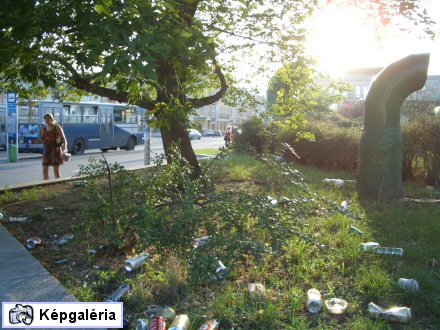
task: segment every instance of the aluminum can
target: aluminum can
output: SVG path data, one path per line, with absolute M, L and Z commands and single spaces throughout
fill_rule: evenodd
M 389 309 L 385 309 L 371 302 L 369 303 L 368 309 L 369 315 L 374 318 L 381 318 L 387 321 L 403 323 L 407 323 L 411 318 L 411 309 L 407 307 L 394 307 Z
M 402 248 L 398 248 L 382 247 L 378 247 L 374 249 L 374 253 L 378 254 L 391 255 L 403 256 L 404 253 Z
M 33 238 L 29 238 L 26 242 L 26 247 L 30 250 L 34 249 L 35 248 L 41 244 L 41 239 L 37 237 L 31 237 Z
M 107 302 L 118 302 L 122 297 L 130 288 L 128 284 L 122 284 L 107 300 Z
M 349 207 L 348 203 L 345 199 L 340 205 L 340 210 L 344 213 L 346 213 L 348 211 L 348 207 Z
M 353 225 L 351 225 L 350 228 L 351 231 L 359 236 L 364 236 L 364 233 L 356 227 Z
M 319 313 L 322 309 L 322 300 L 320 292 L 316 289 L 312 288 L 307 291 L 307 296 L 306 307 L 308 311 L 312 314 Z
M 400 278 L 397 283 L 398 286 L 404 290 L 408 292 L 414 293 L 419 291 L 420 287 L 418 281 L 417 281 L 414 279 L 412 279 Z
M 155 316 L 151 318 L 149 322 L 148 330 L 166 330 L 166 323 L 163 317 L 161 316 Z
M 149 254 L 147 252 L 143 252 L 138 255 L 126 261 L 125 266 L 126 271 L 130 272 L 137 269 L 142 266 L 143 263 L 149 258 Z
M 213 319 L 209 320 L 208 320 L 198 329 L 201 330 L 218 330 L 219 324 L 219 322 L 217 320 Z
M 366 243 L 361 243 L 359 247 L 360 247 L 360 250 L 364 252 L 369 251 L 371 251 L 380 246 L 380 244 L 376 242 L 368 242 Z
M 168 330 L 188 330 L 190 325 L 190 321 L 188 316 L 185 314 L 179 314 L 174 321 L 173 321 Z
M 136 325 L 135 329 L 138 330 L 148 330 L 148 320 L 146 319 L 138 319 L 136 323 Z
M 162 310 L 160 314 L 165 320 L 171 322 L 176 318 L 176 314 L 174 310 L 172 308 L 168 307 Z

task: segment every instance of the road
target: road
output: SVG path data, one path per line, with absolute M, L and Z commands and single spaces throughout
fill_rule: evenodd
M 41 154 L 23 153 L 19 153 L 19 158 L 18 162 L 9 162 L 6 151 L 0 151 L 0 188 L 7 186 L 34 182 L 42 180 L 42 175 Z M 111 150 L 105 153 L 105 157 L 109 163 L 117 162 L 128 169 L 138 168 L 144 165 L 144 147 L 141 145 L 136 147 L 134 151 L 116 150 Z M 86 165 L 90 157 L 100 158 L 101 154 L 100 150 L 87 150 L 84 155 L 80 155 L 72 156 L 68 163 L 65 163 L 61 168 L 62 177 L 72 177 L 79 171 L 80 165 Z M 200 140 L 191 140 L 194 150 L 205 148 L 218 148 L 224 145 L 224 140 L 220 137 L 204 137 Z M 151 164 L 154 164 L 154 158 L 163 152 L 163 148 L 161 138 L 152 137 L 151 142 Z M 53 179 L 53 171 L 49 168 L 49 176 Z

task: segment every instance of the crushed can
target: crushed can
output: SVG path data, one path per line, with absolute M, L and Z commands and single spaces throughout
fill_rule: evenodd
M 403 256 L 404 253 L 402 248 L 381 247 L 380 247 L 374 248 L 373 252 L 377 254 L 388 255 L 392 255 Z
M 365 243 L 361 243 L 359 246 L 360 250 L 364 252 L 371 251 L 373 251 L 375 248 L 380 247 L 380 244 L 376 242 L 367 242 Z
M 227 268 L 222 262 L 222 261 L 217 258 L 215 258 L 213 264 L 212 262 L 213 279 L 215 279 L 222 280 L 227 274 Z
M 131 272 L 141 267 L 144 262 L 148 259 L 150 255 L 146 252 L 143 252 L 138 255 L 132 258 L 127 260 L 125 263 L 125 270 L 129 272 Z
M 413 279 L 399 278 L 397 284 L 398 286 L 405 291 L 412 293 L 418 292 L 420 288 L 419 284 L 417 280 Z
M 166 330 L 166 323 L 163 317 L 161 316 L 155 316 L 151 318 L 150 317 L 148 328 L 148 330 Z
M 127 284 L 123 284 L 105 301 L 110 302 L 118 302 L 122 297 L 130 288 L 131 287 Z
M 322 310 L 322 300 L 320 292 L 316 289 L 312 288 L 307 291 L 306 309 L 312 314 L 316 314 Z
M 31 250 L 37 247 L 41 244 L 41 239 L 37 237 L 31 237 L 33 238 L 29 238 L 26 242 L 26 245 L 27 249 Z
M 54 242 L 57 247 L 61 247 L 64 246 L 73 239 L 74 235 L 69 233 L 70 234 L 66 234 L 59 239 Z
M 148 330 L 148 323 L 149 323 L 147 319 L 138 319 L 136 322 L 135 329 L 138 330 Z
M 219 322 L 218 321 L 214 319 L 210 319 L 203 323 L 199 329 L 200 330 L 218 330 L 219 324 Z
M 189 317 L 185 314 L 180 314 L 178 315 L 177 315 L 175 320 L 171 323 L 170 328 L 167 330 L 188 330 L 190 326 L 190 322 Z
M 388 309 L 384 309 L 377 305 L 372 302 L 368 306 L 368 310 L 370 317 L 383 319 L 387 321 L 402 323 L 407 323 L 411 318 L 411 309 L 407 307 L 393 307 Z
M 194 244 L 193 247 L 196 248 L 200 248 L 202 246 L 206 245 L 211 237 L 212 236 L 204 236 L 202 237 L 197 238 L 194 240 Z

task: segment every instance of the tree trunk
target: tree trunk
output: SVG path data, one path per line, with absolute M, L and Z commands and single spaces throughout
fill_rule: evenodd
M 165 153 L 169 162 L 169 152 L 171 147 L 173 143 L 177 144 L 182 155 L 189 163 L 193 169 L 193 176 L 198 178 L 201 174 L 201 169 L 191 144 L 187 130 L 183 126 L 178 120 L 173 119 L 171 122 L 170 129 L 168 129 L 165 127 L 161 128 L 162 140 Z

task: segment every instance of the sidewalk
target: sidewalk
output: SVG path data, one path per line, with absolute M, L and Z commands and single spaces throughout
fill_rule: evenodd
M 0 298 L 1 302 L 76 302 L 76 298 L 65 289 L 58 280 L 53 277 L 25 248 L 25 247 L 12 236 L 5 227 L 0 224 Z M 2 312 L 0 309 L 0 319 Z

